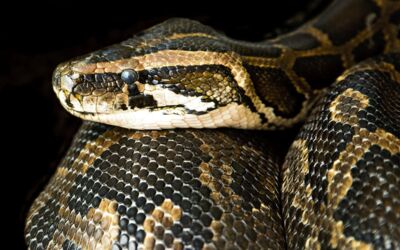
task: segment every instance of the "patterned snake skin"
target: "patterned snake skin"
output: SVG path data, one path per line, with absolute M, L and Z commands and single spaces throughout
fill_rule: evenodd
M 273 128 L 292 125 L 302 119 L 300 113 L 309 115 L 286 153 L 283 131 L 260 131 L 225 129 L 132 130 L 86 121 L 78 132 L 69 150 L 46 188 L 35 201 L 30 210 L 26 225 L 26 241 L 29 249 L 320 249 L 400 249 L 400 53 L 396 53 L 400 45 L 400 0 L 338 0 L 313 21 L 293 32 L 270 41 L 273 46 L 266 50 L 261 45 L 251 44 L 246 54 L 240 42 L 237 46 L 247 55 L 246 69 L 263 104 L 273 107 L 274 114 L 265 113 L 266 127 Z M 249 91 L 237 87 L 243 98 L 234 101 L 238 105 L 261 117 L 261 113 Z M 99 92 L 104 86 L 79 82 L 76 91 L 82 93 L 91 87 L 91 92 Z M 123 82 L 117 81 L 107 89 L 114 97 L 123 93 Z M 198 68 L 204 77 L 213 71 L 227 72 L 214 65 Z M 186 52 L 194 49 L 180 40 L 189 38 L 181 36 L 175 44 Z M 193 82 L 198 71 L 185 68 L 182 82 L 192 73 Z M 65 97 L 64 106 L 73 114 L 77 104 L 70 105 Z M 56 72 L 55 79 L 56 93 L 62 82 Z M 110 61 L 121 59 L 100 51 Z M 186 20 L 173 20 L 175 25 L 190 22 Z M 145 83 L 157 79 L 157 74 L 149 74 L 153 77 Z M 216 100 L 218 108 L 228 106 Z M 121 121 L 115 119 L 106 121 L 113 124 Z M 87 120 L 94 116 L 81 113 Z M 276 79 L 276 85 L 264 85 Z M 149 50 L 145 52 L 150 55 L 157 52 Z M 205 46 L 211 41 L 203 39 Z M 349 19 L 349 9 L 353 10 Z M 178 84 L 178 90 L 184 87 Z
M 329 249 L 333 248 L 344 249 L 400 249 L 400 97 L 400 54 L 392 54 L 378 58 L 374 61 L 368 61 L 348 73 L 337 82 L 316 106 L 308 120 L 291 146 L 283 167 L 284 172 L 282 193 L 283 201 L 284 221 L 289 249 L 309 248 L 314 249 Z

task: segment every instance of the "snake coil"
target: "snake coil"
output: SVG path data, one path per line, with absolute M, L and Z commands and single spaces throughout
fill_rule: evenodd
M 294 31 L 260 43 L 252 43 L 233 40 L 197 22 L 184 19 L 172 19 L 148 29 L 128 40 L 59 65 L 53 75 L 53 87 L 63 106 L 71 113 L 86 120 L 76 135 L 72 145 L 45 189 L 32 205 L 26 222 L 26 241 L 30 249 L 252 249 L 396 249 L 400 248 L 400 9 L 400 2 L 393 0 L 336 0 L 321 14 Z M 276 130 L 290 127 L 306 120 L 286 154 L 276 147 L 284 133 Z

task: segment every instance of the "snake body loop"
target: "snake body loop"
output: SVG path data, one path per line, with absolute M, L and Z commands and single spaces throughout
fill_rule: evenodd
M 190 249 L 400 249 L 400 107 L 400 2 L 392 0 L 336 0 L 318 16 L 294 31 L 260 43 L 252 43 L 233 40 L 195 21 L 184 19 L 172 19 L 148 29 L 128 40 L 59 65 L 53 75 L 53 87 L 63 106 L 71 113 L 86 120 L 77 134 L 71 147 L 47 186 L 31 207 L 26 223 L 26 242 L 31 249 Z M 285 131 L 251 131 L 247 129 L 272 130 L 288 128 L 305 121 L 288 151 L 282 145 Z

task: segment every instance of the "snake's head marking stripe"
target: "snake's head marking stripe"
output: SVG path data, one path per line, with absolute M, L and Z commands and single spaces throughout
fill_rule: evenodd
M 161 26 L 156 26 L 124 42 L 61 64 L 56 68 L 53 78 L 53 87 L 63 106 L 71 113 L 81 118 L 123 127 L 139 129 L 155 129 L 181 127 L 218 127 L 222 126 L 248 128 L 259 124 L 261 120 L 251 100 L 245 92 L 245 87 L 251 83 L 246 70 L 242 65 L 241 57 L 233 52 L 227 52 L 229 48 L 216 38 L 216 33 L 210 28 L 193 21 L 179 20 L 168 21 Z
M 112 72 L 98 73 L 89 73 L 76 70 L 74 63 L 67 63 L 59 66 L 54 74 L 53 85 L 55 91 L 64 107 L 73 114 L 86 119 L 107 123 L 118 126 L 141 129 L 150 128 L 193 127 L 214 126 L 210 124 L 202 124 L 208 122 L 207 119 L 213 119 L 216 113 L 227 116 L 226 121 L 236 114 L 230 114 L 235 111 L 231 104 L 239 106 L 246 100 L 243 91 L 236 83 L 229 69 L 225 66 L 217 65 L 162 66 L 153 68 L 120 68 Z M 190 57 L 186 57 L 182 60 L 190 60 Z M 201 117 L 205 117 L 202 122 Z

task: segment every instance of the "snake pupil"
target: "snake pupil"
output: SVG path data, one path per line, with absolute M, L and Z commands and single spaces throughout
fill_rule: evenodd
M 126 69 L 128 70 L 123 70 L 121 74 L 121 78 L 124 82 L 128 84 L 132 84 L 136 81 L 137 81 L 139 77 L 137 73 L 137 72 L 133 71 L 135 70 L 130 69 Z

